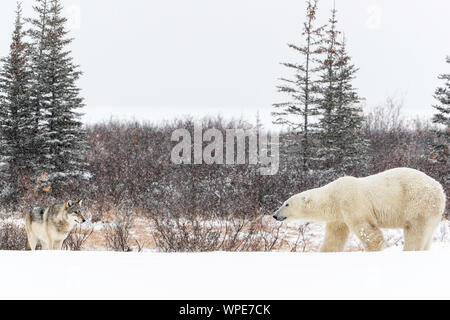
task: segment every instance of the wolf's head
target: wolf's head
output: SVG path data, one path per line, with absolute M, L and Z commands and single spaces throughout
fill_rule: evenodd
M 66 212 L 69 219 L 76 223 L 83 223 L 87 220 L 82 216 L 81 212 L 82 206 L 82 200 L 75 202 L 71 200 L 70 200 L 64 204 L 64 208 Z

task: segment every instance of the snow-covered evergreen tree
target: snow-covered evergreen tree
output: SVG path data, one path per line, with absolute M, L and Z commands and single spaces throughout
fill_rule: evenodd
M 318 0 L 307 0 L 307 12 L 302 34 L 304 44 L 300 46 L 289 44 L 289 47 L 295 50 L 300 56 L 298 62 L 292 63 L 283 63 L 283 65 L 295 71 L 295 76 L 293 79 L 281 78 L 283 84 L 278 87 L 279 91 L 290 95 L 290 101 L 273 105 L 278 110 L 272 114 L 275 118 L 274 123 L 287 126 L 292 130 L 297 133 L 300 138 L 293 142 L 292 148 L 299 147 L 300 157 L 302 164 L 302 172 L 307 171 L 310 165 L 310 161 L 313 156 L 312 127 L 312 119 L 317 113 L 317 99 L 318 79 L 317 74 L 319 70 L 317 66 L 318 58 L 322 51 L 321 47 L 323 26 L 315 27 Z
M 80 91 L 76 83 L 80 76 L 79 66 L 75 65 L 67 47 L 73 40 L 67 37 L 68 32 L 65 28 L 66 18 L 62 16 L 63 8 L 59 0 L 38 0 L 34 8 L 38 17 L 30 20 L 32 27 L 29 33 L 33 41 L 32 54 L 33 75 L 34 79 L 32 92 L 34 108 L 36 113 L 35 129 L 37 133 L 36 146 L 40 149 L 38 175 L 46 173 L 50 184 L 73 183 L 72 178 L 79 179 L 86 177 L 85 153 L 87 146 L 87 139 L 85 130 L 80 119 L 81 115 L 78 110 L 83 107 L 83 100 L 80 96 Z
M 43 115 L 44 111 L 49 103 L 49 96 L 45 94 L 48 91 L 46 83 L 42 82 L 47 71 L 47 58 L 49 49 L 48 38 L 48 30 L 49 0 L 36 0 L 36 4 L 32 6 L 38 17 L 26 19 L 27 22 L 31 24 L 31 28 L 27 32 L 31 40 L 29 50 L 29 54 L 32 76 L 31 83 L 31 87 L 29 92 L 32 109 L 30 116 L 33 120 L 33 143 L 34 147 L 33 151 L 35 164 L 35 169 L 33 179 L 37 178 L 45 172 L 48 173 L 48 168 L 44 168 L 49 150 L 44 150 L 44 140 L 46 137 L 46 128 Z
M 361 100 L 352 84 L 358 69 L 351 63 L 351 59 L 346 50 L 346 41 L 344 36 L 342 41 L 342 45 L 339 51 L 338 72 L 338 91 L 336 115 L 336 123 L 339 123 L 337 130 L 338 136 L 337 142 L 339 147 L 337 160 L 340 165 L 338 167 L 342 173 L 350 174 L 357 169 L 362 175 L 366 175 L 367 165 L 367 156 L 369 145 L 369 141 L 364 137 L 363 126 L 365 121 L 361 104 Z
M 3 198 L 8 200 L 9 202 L 14 203 L 23 195 L 24 187 L 24 178 L 28 177 L 32 174 L 34 169 L 33 144 L 33 119 L 30 115 L 31 111 L 31 106 L 29 92 L 31 84 L 31 74 L 29 66 L 29 61 L 27 53 L 28 46 L 24 39 L 24 25 L 22 17 L 22 9 L 20 4 L 18 4 L 16 14 L 15 26 L 12 38 L 9 55 L 2 59 L 3 68 L 0 74 L 0 88 L 2 95 L 2 99 L 0 105 L 0 132 L 2 141 L 0 151 L 1 160 L 3 165 L 1 169 L 3 186 L 2 191 Z
M 318 109 L 321 115 L 320 119 L 316 125 L 318 130 L 319 146 L 317 149 L 317 156 L 319 167 L 325 172 L 332 171 L 336 163 L 336 156 L 339 151 L 338 146 L 336 142 L 338 126 L 336 122 L 336 112 L 338 103 L 339 89 L 338 77 L 339 63 L 339 49 L 342 44 L 337 40 L 341 32 L 337 30 L 337 24 L 336 11 L 334 8 L 330 19 L 328 27 L 325 33 L 323 50 L 324 56 L 321 62 L 322 66 L 321 73 L 321 86 L 320 95 L 318 99 L 319 103 Z
M 364 172 L 365 160 L 365 155 L 367 151 L 368 143 L 363 137 L 362 128 L 364 120 L 360 104 L 361 100 L 352 84 L 357 68 L 352 64 L 346 50 L 345 39 L 339 40 L 341 33 L 337 29 L 336 9 L 333 9 L 328 28 L 324 46 L 325 56 L 322 61 L 321 92 L 319 107 L 321 117 L 317 125 L 319 133 L 320 146 L 317 151 L 320 166 L 330 179 L 352 173 L 357 167 L 359 172 Z
M 436 130 L 434 130 L 436 138 L 432 145 L 432 152 L 431 159 L 435 162 L 446 165 L 447 169 L 450 167 L 450 159 L 449 161 L 450 153 L 450 73 L 439 76 L 439 79 L 444 80 L 445 82 L 444 86 L 437 89 L 435 93 L 435 99 L 440 103 L 433 106 L 437 111 L 433 118 L 433 123 L 438 126 Z M 450 63 L 450 55 L 447 58 L 447 63 Z M 447 180 L 450 180 L 450 177 L 447 176 Z

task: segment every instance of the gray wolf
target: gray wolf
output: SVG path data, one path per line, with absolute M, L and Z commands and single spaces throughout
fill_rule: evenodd
M 35 250 L 38 241 L 40 242 L 43 250 L 61 250 L 63 242 L 78 222 L 79 225 L 87 220 L 81 215 L 82 204 L 82 200 L 76 202 L 70 201 L 63 204 L 58 204 L 47 207 L 36 207 L 26 214 L 25 219 L 25 226 L 28 239 L 28 245 L 31 250 Z

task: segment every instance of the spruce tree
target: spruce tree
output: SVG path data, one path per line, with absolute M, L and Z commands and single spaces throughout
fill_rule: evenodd
M 320 94 L 318 99 L 319 103 L 318 109 L 321 115 L 317 124 L 319 143 L 317 150 L 317 157 L 321 171 L 327 172 L 333 169 L 336 163 L 337 154 L 339 151 L 336 141 L 338 134 L 337 132 L 339 124 L 336 123 L 336 112 L 338 103 L 339 89 L 339 81 L 338 77 L 339 65 L 339 51 L 342 44 L 337 40 L 341 32 L 337 30 L 337 25 L 336 10 L 333 8 L 331 17 L 329 20 L 328 28 L 325 33 L 323 50 L 325 54 L 321 62 L 322 66 L 321 71 L 321 87 Z
M 335 178 L 347 174 L 365 173 L 365 157 L 369 143 L 363 137 L 362 127 L 364 120 L 360 104 L 361 100 L 352 84 L 355 75 L 358 70 L 351 62 L 346 50 L 345 38 L 338 40 L 341 33 L 337 29 L 336 9 L 333 9 L 324 43 L 325 56 L 322 61 L 321 92 L 319 107 L 321 117 L 318 123 L 319 138 L 320 142 L 317 154 L 321 164 L 321 168 L 329 178 Z
M 283 63 L 283 65 L 291 69 L 295 72 L 295 77 L 292 79 L 281 78 L 283 84 L 278 87 L 279 91 L 290 95 L 290 101 L 273 105 L 278 110 L 272 114 L 275 118 L 274 123 L 287 126 L 300 136 L 299 141 L 295 141 L 291 148 L 295 145 L 300 147 L 300 152 L 302 164 L 302 174 L 309 169 L 313 155 L 312 119 L 317 113 L 317 97 L 318 81 L 317 74 L 319 70 L 317 67 L 318 58 L 322 51 L 321 47 L 323 26 L 319 27 L 315 27 L 318 0 L 307 0 L 307 12 L 302 34 L 304 43 L 301 47 L 290 43 L 288 46 L 300 54 L 299 62 L 295 63 Z
M 32 26 L 27 32 L 31 40 L 29 48 L 29 53 L 32 75 L 30 93 L 31 108 L 30 117 L 33 121 L 33 153 L 35 165 L 33 180 L 38 178 L 44 173 L 48 173 L 49 169 L 44 167 L 47 161 L 48 151 L 44 149 L 44 141 L 46 137 L 46 128 L 43 114 L 49 102 L 49 96 L 45 94 L 48 90 L 46 84 L 43 80 L 47 70 L 47 65 L 49 48 L 48 39 L 48 30 L 49 0 L 36 0 L 36 4 L 32 7 L 37 14 L 37 18 L 30 18 L 25 20 Z
M 80 119 L 81 115 L 78 110 L 83 107 L 83 100 L 80 96 L 80 91 L 76 83 L 80 76 L 79 66 L 75 65 L 67 47 L 73 40 L 67 37 L 68 32 L 65 28 L 66 18 L 62 16 L 63 8 L 59 0 L 37 0 L 38 4 L 34 8 L 38 14 L 38 18 L 30 20 L 33 26 L 30 32 L 33 42 L 34 105 L 37 115 L 36 128 L 38 132 L 38 144 L 41 151 L 39 157 L 39 175 L 46 173 L 49 183 L 53 186 L 68 184 L 87 177 L 86 166 L 84 159 L 87 146 L 87 136 Z
M 363 126 L 365 121 L 361 104 L 362 99 L 358 94 L 352 83 L 358 70 L 351 62 L 351 59 L 346 50 L 346 40 L 344 36 L 342 40 L 342 45 L 339 51 L 338 70 L 338 90 L 336 116 L 337 132 L 338 139 L 336 140 L 338 147 L 337 159 L 339 164 L 337 168 L 344 174 L 354 174 L 367 175 L 367 157 L 369 145 L 369 141 L 364 137 Z
M 2 94 L 2 98 L 0 106 L 0 130 L 2 141 L 0 151 L 3 167 L 2 165 L 3 200 L 5 198 L 13 204 L 23 195 L 25 178 L 31 175 L 34 169 L 34 158 L 32 153 L 33 147 L 33 129 L 32 117 L 30 117 L 31 107 L 29 92 L 31 84 L 31 74 L 29 66 L 28 52 L 28 46 L 24 39 L 24 24 L 22 18 L 22 9 L 20 4 L 18 4 L 16 14 L 15 26 L 12 38 L 9 55 L 2 59 L 3 68 L 0 74 L 0 87 Z
M 450 151 L 450 74 L 443 74 L 438 78 L 445 81 L 444 86 L 436 89 L 434 97 L 440 103 L 433 106 L 437 111 L 432 120 L 438 127 L 434 131 L 436 139 L 432 142 L 432 150 L 431 159 L 435 162 L 442 164 L 448 169 L 450 165 L 449 155 Z M 448 56 L 446 61 L 450 64 L 450 56 Z M 450 179 L 447 173 L 447 183 Z

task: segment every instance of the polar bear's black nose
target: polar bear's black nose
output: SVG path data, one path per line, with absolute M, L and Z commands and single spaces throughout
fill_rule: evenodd
M 278 221 L 282 222 L 286 220 L 288 218 L 284 217 L 281 217 L 277 215 L 274 215 L 273 218 Z

